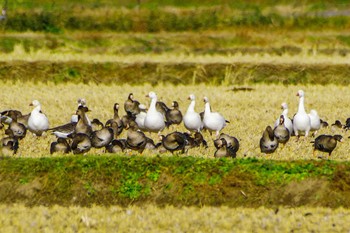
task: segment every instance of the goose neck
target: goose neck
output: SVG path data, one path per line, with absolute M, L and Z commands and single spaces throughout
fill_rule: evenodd
M 211 111 L 209 102 L 206 102 L 205 105 L 205 109 L 204 114 L 209 114 Z
M 300 97 L 299 102 L 298 112 L 301 113 L 305 113 L 304 101 L 304 97 L 302 97 L 304 96 Z
M 195 110 L 194 111 L 195 107 L 195 100 L 192 100 L 189 106 L 187 111 L 190 112 L 194 112 Z
M 151 101 L 149 111 L 152 111 L 156 109 L 157 98 L 152 98 Z

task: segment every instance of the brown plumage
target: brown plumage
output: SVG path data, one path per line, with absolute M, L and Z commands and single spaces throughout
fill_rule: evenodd
M 214 139 L 214 143 L 217 149 L 214 154 L 215 159 L 216 158 L 220 158 L 227 157 L 236 158 L 236 149 L 231 146 L 233 145 L 228 144 L 225 138 L 220 138 L 215 140 Z
M 48 129 L 48 131 L 50 131 L 58 138 L 67 138 L 68 136 L 69 135 L 74 133 L 77 122 L 71 122 L 63 125 L 58 126 Z
M 275 137 L 278 141 L 278 142 L 283 144 L 287 143 L 290 138 L 290 133 L 288 129 L 288 128 L 285 127 L 284 122 L 284 116 L 280 114 L 279 123 L 274 129 L 273 132 Z
M 119 116 L 119 104 L 117 103 L 115 103 L 113 107 L 114 114 L 113 118 L 108 120 L 105 125 L 106 126 L 111 127 L 113 130 L 115 140 L 122 132 L 124 127 L 124 125 L 122 120 Z
M 171 125 L 179 125 L 182 121 L 183 117 L 181 111 L 179 110 L 179 106 L 177 101 L 173 101 L 172 104 L 173 109 L 171 109 L 167 110 L 165 116 L 166 120 L 166 124 L 168 128 Z
M 12 112 L 11 112 L 10 116 L 12 120 L 12 121 L 9 126 L 9 128 L 13 133 L 14 137 L 19 138 L 17 139 L 22 139 L 26 136 L 27 130 L 26 126 L 24 124 L 17 122 L 17 115 Z
M 103 128 L 99 130 L 93 131 L 90 137 L 91 143 L 93 147 L 97 148 L 101 148 L 107 146 L 113 139 L 114 134 L 113 133 L 113 129 L 109 127 L 103 127 Z
M 104 126 L 103 124 L 99 119 L 95 118 L 91 121 L 92 132 L 93 131 L 101 130 Z
M 10 129 L 6 129 L 5 132 L 8 136 L 1 139 L 1 145 L 0 143 L 1 149 L 1 155 L 4 156 L 10 156 L 16 154 L 19 147 L 19 143 L 17 138 L 13 135 L 13 133 Z
M 134 100 L 134 98 L 133 93 L 130 93 L 127 100 L 124 103 L 124 109 L 127 114 L 129 113 L 130 114 L 134 116 L 140 112 L 139 105 L 141 104 L 136 100 Z
M 89 111 L 87 107 L 79 106 L 76 112 L 76 115 L 77 113 L 79 119 L 75 127 L 75 132 L 73 133 L 77 134 L 81 133 L 85 134 L 89 136 L 92 132 L 93 131 L 91 125 L 89 124 L 91 124 L 86 115 L 87 112 Z
M 25 115 L 23 115 L 20 111 L 16 110 L 6 110 L 0 113 L 0 114 L 2 117 L 1 119 L 2 123 L 9 124 L 13 117 L 16 117 L 17 122 L 23 124 L 27 129 L 28 127 L 28 120 L 30 116 L 30 113 Z
M 110 144 L 109 144 L 104 148 L 106 148 L 106 152 L 111 153 L 118 153 L 123 152 L 126 147 L 126 140 L 121 140 L 115 139 L 113 140 L 112 140 Z
M 156 110 L 161 113 L 163 113 L 161 114 L 165 117 L 167 112 L 170 110 L 164 102 L 158 101 L 156 103 Z
M 278 145 L 278 141 L 275 137 L 272 129 L 271 126 L 267 126 L 260 140 L 260 149 L 262 153 L 266 153 L 267 154 L 272 153 L 277 149 Z
M 337 142 L 342 142 L 343 138 L 341 135 L 320 135 L 312 142 L 314 147 L 313 154 L 314 156 L 316 152 L 316 150 L 318 150 L 322 152 L 327 152 L 330 157 L 333 150 L 334 150 L 337 144 Z
M 221 133 L 218 139 L 225 139 L 226 143 L 227 143 L 227 147 L 231 150 L 232 150 L 232 153 L 236 153 L 239 149 L 240 145 L 238 139 L 236 137 L 228 135 L 229 134 Z M 219 141 L 215 140 L 214 141 L 214 145 L 218 150 L 218 147 L 219 145 L 215 143 Z
M 91 148 L 91 141 L 88 135 L 87 135 L 83 133 L 78 133 L 74 135 L 70 135 L 70 136 L 72 139 L 71 150 L 72 150 L 74 154 L 82 154 L 88 152 Z
M 176 151 L 181 151 L 181 153 L 183 153 L 185 152 L 185 148 L 188 143 L 186 136 L 182 133 L 178 132 L 172 132 L 165 136 L 163 135 L 161 135 L 162 140 L 162 144 L 164 147 L 166 149 L 172 153 L 173 153 Z
M 57 141 L 51 143 L 50 148 L 50 154 L 57 153 L 69 153 L 71 150 L 71 148 L 69 144 L 65 138 L 57 138 Z
M 134 121 L 131 121 L 127 126 L 128 131 L 127 132 L 126 147 L 132 150 L 135 150 L 141 153 L 143 152 L 146 146 L 148 140 L 146 136 L 143 132 L 139 131 L 137 125 Z

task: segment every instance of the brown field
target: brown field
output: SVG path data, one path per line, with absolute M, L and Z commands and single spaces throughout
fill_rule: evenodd
M 217 111 L 223 114 L 230 122 L 223 131 L 238 138 L 241 144 L 237 157 L 253 157 L 283 160 L 314 159 L 312 155 L 311 137 L 305 139 L 298 142 L 293 137 L 284 148 L 280 148 L 272 155 L 265 155 L 260 153 L 259 140 L 263 131 L 267 125 L 272 125 L 281 112 L 280 104 L 286 101 L 289 105 L 289 114 L 290 118 L 297 111 L 298 99 L 295 94 L 300 88 L 306 92 L 305 105 L 307 113 L 312 109 L 316 109 L 322 119 L 332 124 L 337 118 L 344 123 L 349 115 L 348 110 L 349 104 L 346 100 L 350 98 L 347 86 L 338 86 L 332 85 L 316 86 L 251 85 L 253 91 L 242 91 L 236 92 L 232 91 L 233 86 L 207 86 L 203 85 L 187 86 L 160 85 L 153 87 L 149 85 L 139 86 L 94 85 L 74 84 L 55 84 L 9 83 L 3 83 L 0 87 L 1 110 L 10 109 L 17 109 L 25 113 L 32 111 L 28 104 L 34 99 L 38 99 L 42 104 L 42 110 L 49 118 L 51 127 L 66 123 L 70 120 L 70 116 L 75 112 L 77 98 L 85 97 L 91 111 L 88 116 L 92 119 L 97 118 L 104 122 L 113 116 L 112 108 L 115 102 L 123 104 L 129 93 L 133 92 L 136 99 L 148 106 L 150 100 L 144 96 L 150 91 L 156 91 L 159 100 L 165 102 L 169 107 L 173 100 L 177 100 L 184 114 L 189 104 L 187 97 L 191 92 L 197 96 L 196 109 L 199 112 L 204 110 L 204 104 L 202 99 L 205 95 L 209 98 L 213 111 Z M 27 157 L 37 157 L 48 156 L 50 142 L 55 140 L 55 136 L 48 134 L 37 139 L 30 134 L 20 142 L 20 148 L 16 156 Z M 348 160 L 349 143 L 347 139 L 348 133 L 341 130 L 334 132 L 330 127 L 321 129 L 318 134 L 342 134 L 346 139 L 344 143 L 340 143 L 333 153 L 331 159 L 340 160 Z M 211 136 L 206 131 L 204 135 L 209 143 L 209 149 L 190 149 L 188 155 L 198 156 L 213 159 L 214 149 Z M 175 129 L 184 132 L 185 126 L 181 125 Z M 88 153 L 103 153 L 103 150 L 92 150 Z M 147 151 L 145 155 L 152 155 L 158 152 Z M 158 141 L 157 135 L 150 135 L 154 140 Z M 120 109 L 120 115 L 125 115 L 124 109 Z M 167 129 L 163 131 L 164 135 L 172 130 Z M 125 131 L 120 137 L 125 137 Z
M 290 208 L 282 207 L 275 209 L 270 209 L 262 207 L 257 209 L 243 208 L 230 209 L 224 206 L 220 207 L 201 207 L 203 208 L 190 207 L 176 208 L 169 206 L 162 208 L 151 206 L 138 207 L 132 206 L 124 208 L 115 206 L 109 207 L 93 206 L 92 208 L 72 207 L 67 208 L 58 206 L 48 207 L 41 206 L 29 208 L 19 204 L 9 206 L 0 205 L 1 214 L 0 217 L 0 226 L 3 232 L 117 232 L 347 232 L 350 228 L 350 210 L 341 208 L 337 209 L 319 208 Z

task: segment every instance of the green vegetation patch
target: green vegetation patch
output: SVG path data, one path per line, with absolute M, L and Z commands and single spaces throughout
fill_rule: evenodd
M 93 204 L 102 205 L 127 205 L 131 203 L 140 205 L 150 203 L 162 206 L 167 205 L 183 206 L 220 205 L 253 207 L 264 206 L 289 205 L 294 206 L 307 205 L 335 207 L 343 206 L 350 207 L 350 198 L 347 194 L 350 190 L 350 164 L 346 162 L 322 161 L 271 161 L 256 159 L 209 159 L 175 156 L 171 157 L 113 156 L 74 156 L 57 158 L 1 158 L 0 163 L 0 199 L 2 203 L 24 203 L 28 205 L 52 205 L 57 204 L 67 206 L 72 205 L 89 206 Z M 302 199 L 295 196 L 306 196 Z M 327 197 L 332 194 L 332 198 Z

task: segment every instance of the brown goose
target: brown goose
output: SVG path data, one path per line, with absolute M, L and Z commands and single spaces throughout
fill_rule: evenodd
M 78 133 L 76 134 L 68 136 L 72 138 L 71 150 L 73 151 L 73 154 L 82 154 L 88 152 L 91 148 L 91 141 L 88 135 L 87 135 L 83 133 Z
M 156 110 L 161 113 L 165 118 L 166 116 L 166 114 L 170 109 L 164 102 L 158 101 L 156 103 Z
M 95 118 L 91 121 L 92 132 L 93 131 L 101 130 L 104 126 L 103 124 L 99 119 Z
M 113 140 L 114 132 L 113 134 L 113 129 L 109 127 L 103 127 L 103 128 L 99 130 L 93 131 L 90 137 L 92 146 L 96 148 L 101 148 L 106 146 Z
M 342 142 L 343 138 L 341 135 L 320 135 L 312 142 L 314 147 L 313 153 L 314 157 L 317 149 L 318 150 L 322 152 L 327 152 L 330 157 L 333 150 L 334 150 L 337 144 L 337 142 Z
M 79 106 L 77 112 L 76 110 L 76 115 L 77 113 L 79 119 L 75 127 L 75 133 L 77 134 L 81 133 L 85 134 L 89 136 L 92 132 L 91 122 L 88 119 L 86 114 L 89 110 L 87 107 Z
M 325 128 L 329 126 L 328 122 L 321 119 L 320 120 L 321 124 L 321 128 Z
M 164 147 L 166 149 L 172 153 L 173 153 L 176 151 L 181 151 L 181 153 L 185 153 L 185 149 L 188 143 L 186 136 L 182 133 L 178 132 L 174 131 L 176 132 L 169 133 L 167 136 L 161 135 L 162 144 Z
M 238 139 L 236 137 L 228 135 L 229 134 L 222 133 L 219 135 L 219 139 L 224 138 L 226 140 L 227 146 L 229 149 L 233 151 L 233 153 L 236 153 L 239 149 L 240 145 Z M 218 145 L 215 144 L 215 140 L 214 142 L 214 146 L 218 149 Z
M 124 126 L 122 119 L 119 116 L 119 104 L 117 103 L 115 103 L 113 107 L 114 114 L 113 118 L 108 120 L 105 124 L 105 126 L 111 127 L 113 130 L 114 134 L 114 138 L 116 138 L 122 133 Z
M 122 120 L 123 125 L 125 129 L 127 129 L 127 125 L 130 125 L 131 122 L 135 122 L 136 118 L 136 116 L 128 112 L 127 113 L 127 114 L 123 116 L 121 120 Z
M 227 140 L 226 142 L 225 138 L 221 138 L 214 140 L 214 143 L 217 148 L 217 149 L 214 154 L 215 159 L 216 158 L 220 158 L 227 157 L 236 158 L 236 149 L 231 146 L 233 145 L 228 145 Z
M 197 143 L 197 146 L 201 146 L 201 145 L 205 147 L 206 149 L 208 146 L 208 145 L 202 134 L 199 132 L 195 132 L 194 137 L 194 141 L 196 145 Z
M 343 128 L 343 126 L 340 120 L 336 120 L 332 125 L 331 123 L 331 129 L 333 132 L 339 130 Z M 344 127 L 345 129 L 345 126 Z
M 8 136 L 1 139 L 1 145 L 0 143 L 1 149 L 1 155 L 4 156 L 10 156 L 16 154 L 19 147 L 19 143 L 17 138 L 13 135 L 13 133 L 10 129 L 6 129 L 5 132 Z
M 26 135 L 27 129 L 25 125 L 21 123 L 17 122 L 17 115 L 12 112 L 10 115 L 10 116 L 12 120 L 9 126 L 9 128 L 13 133 L 14 137 L 18 138 L 19 139 L 23 139 Z
M 109 144 L 105 147 L 106 151 L 106 152 L 111 153 L 118 153 L 123 152 L 126 147 L 126 141 L 115 139 L 113 140 L 112 140 L 110 144 Z
M 81 105 L 81 107 L 87 107 L 86 100 L 84 98 L 79 98 L 77 101 L 78 105 L 78 109 Z M 77 114 L 75 114 L 71 116 L 71 122 L 78 122 L 78 118 L 79 119 Z M 90 119 L 88 119 L 88 122 L 90 122 Z
M 6 110 L 0 113 L 1 117 L 1 123 L 10 124 L 12 120 L 11 116 L 16 116 L 17 122 L 22 124 L 26 126 L 27 129 L 28 127 L 28 121 L 30 114 L 22 115 L 22 113 L 20 111 L 16 110 Z
M 272 153 L 277 149 L 278 145 L 278 141 L 275 137 L 272 129 L 271 126 L 267 126 L 260 140 L 260 149 L 262 153 L 266 153 L 267 154 Z
M 173 101 L 172 104 L 173 109 L 168 109 L 170 110 L 166 111 L 165 118 L 166 116 L 166 124 L 168 128 L 171 125 L 179 125 L 182 121 L 183 117 L 181 111 L 179 110 L 179 106 L 177 101 Z
M 48 129 L 48 131 L 50 131 L 58 138 L 67 138 L 68 136 L 69 135 L 74 133 L 77 122 L 71 122 L 66 124 L 58 126 Z
M 127 100 L 124 103 L 124 109 L 127 114 L 130 114 L 134 116 L 140 112 L 139 105 L 141 104 L 136 100 L 134 100 L 134 98 L 133 93 L 130 93 Z
M 273 132 L 275 137 L 278 141 L 278 142 L 283 144 L 287 143 L 290 137 L 290 133 L 287 127 L 285 126 L 284 121 L 284 115 L 280 115 L 279 122 L 279 124 L 274 128 Z
M 57 153 L 63 153 L 65 154 L 70 152 L 71 150 L 71 148 L 69 144 L 65 138 L 57 138 L 57 141 L 51 143 L 50 148 L 50 154 Z
M 350 129 L 350 118 L 348 118 L 347 117 L 346 122 L 343 128 L 347 131 L 348 130 Z
M 132 150 L 135 150 L 141 153 L 143 152 L 146 146 L 148 140 L 144 133 L 138 130 L 137 124 L 133 121 L 131 121 L 127 126 L 128 131 L 127 132 L 126 147 Z

